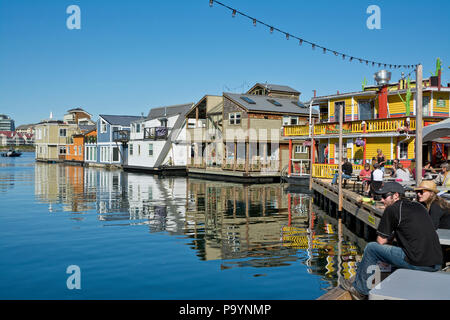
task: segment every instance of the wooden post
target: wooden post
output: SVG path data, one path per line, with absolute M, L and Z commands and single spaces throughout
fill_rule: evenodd
M 288 176 L 291 176 L 292 170 L 292 164 L 291 166 L 292 162 L 292 139 L 289 139 L 289 154 L 288 171 Z
M 423 104 L 423 82 L 422 84 L 423 78 L 423 67 L 421 63 L 416 66 L 416 142 L 415 146 L 416 164 L 416 184 L 419 185 L 422 181 L 422 143 L 423 139 L 422 134 L 423 120 L 422 122 Z
M 342 183 L 342 159 L 343 153 L 342 155 L 343 141 L 342 137 L 343 121 L 343 112 L 345 107 L 345 103 L 342 105 L 340 105 L 339 116 L 339 141 L 338 162 L 339 160 L 338 169 L 338 173 L 339 177 L 338 178 L 339 182 L 338 193 L 339 198 L 338 205 L 338 212 L 342 211 L 343 202 Z
M 314 157 L 314 129 L 313 131 L 314 125 L 314 119 L 312 119 L 312 126 L 311 135 L 310 158 L 310 177 L 309 190 L 312 190 L 313 169 Z

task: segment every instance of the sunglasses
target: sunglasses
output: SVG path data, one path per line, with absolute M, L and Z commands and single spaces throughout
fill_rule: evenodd
M 416 193 L 422 195 L 423 195 L 424 190 L 417 190 Z
M 384 200 L 393 195 L 392 193 L 387 193 L 385 195 L 384 193 L 381 197 L 383 198 L 381 199 L 385 199 Z

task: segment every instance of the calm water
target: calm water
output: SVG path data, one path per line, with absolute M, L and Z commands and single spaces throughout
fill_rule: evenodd
M 0 158 L 0 299 L 286 299 L 315 299 L 336 285 L 338 277 L 347 278 L 355 273 L 355 260 L 360 257 L 364 243 L 344 229 L 339 236 L 337 224 L 314 206 L 307 194 L 285 194 L 284 186 L 277 184 L 247 186 L 222 182 L 182 178 L 159 179 L 153 175 L 34 162 L 34 153 L 25 153 L 19 158 Z M 81 271 L 81 290 L 68 290 L 66 268 L 71 265 L 78 265 Z

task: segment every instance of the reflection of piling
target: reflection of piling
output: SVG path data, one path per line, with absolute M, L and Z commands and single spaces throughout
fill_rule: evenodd
M 341 216 L 339 213 L 339 191 L 337 187 L 330 185 L 328 180 L 314 179 L 313 180 L 314 199 L 318 206 L 322 209 L 330 216 L 337 219 L 341 218 L 346 227 L 357 235 L 367 240 L 375 240 L 376 230 L 382 214 L 382 210 L 371 205 L 359 202 L 358 201 L 358 194 L 348 190 L 342 190 L 342 201 L 343 207 Z

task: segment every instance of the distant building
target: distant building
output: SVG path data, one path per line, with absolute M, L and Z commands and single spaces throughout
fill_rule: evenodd
M 96 125 L 96 123 L 95 122 L 91 120 L 92 115 L 80 108 L 75 108 L 67 111 L 67 114 L 64 115 L 63 121 L 68 124 L 87 125 Z
M 17 146 L 30 145 L 34 145 L 34 135 L 30 133 L 20 133 L 16 131 L 0 131 L 0 146 Z
M 3 114 L 0 114 L 0 131 L 15 131 L 15 121 L 8 116 Z
M 34 134 L 34 132 L 35 124 L 25 124 L 17 127 L 15 131 L 18 133 L 25 134 Z

